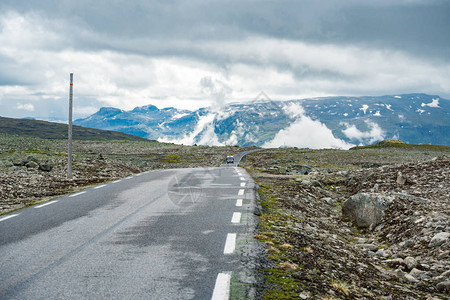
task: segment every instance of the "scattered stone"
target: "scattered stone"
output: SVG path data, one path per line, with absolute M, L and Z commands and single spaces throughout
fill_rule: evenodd
M 407 180 L 406 176 L 402 174 L 403 173 L 399 171 L 397 175 L 397 179 L 396 180 L 397 184 L 402 185 L 404 185 L 407 181 Z
M 415 268 L 413 268 L 410 272 L 409 274 L 415 278 L 419 278 L 421 274 L 425 273 L 424 272 L 424 271 L 419 270 Z
M 441 282 L 436 285 L 437 289 L 441 292 L 450 292 L 450 280 L 446 280 L 446 281 Z
M 353 221 L 360 227 L 367 227 L 374 226 L 378 225 L 381 221 L 388 204 L 390 202 L 394 199 L 393 198 L 382 194 L 370 193 L 361 193 L 353 196 L 346 200 L 343 205 L 342 210 L 343 215 L 349 217 Z
M 53 168 L 51 165 L 47 164 L 39 164 L 39 170 L 46 172 L 50 172 Z
M 321 200 L 326 202 L 331 205 L 334 204 L 333 199 L 329 197 L 323 197 L 325 198 L 321 198 Z
M 307 164 L 300 164 L 302 165 L 297 165 L 293 167 L 297 170 L 298 173 L 302 175 L 306 175 L 309 174 L 312 168 L 311 165 Z
M 369 251 L 375 252 L 378 251 L 378 246 L 373 244 L 356 244 L 358 245 L 354 245 L 358 248 L 363 249 Z
M 407 270 L 411 270 L 417 266 L 417 264 L 416 260 L 412 257 L 406 257 L 404 260 L 405 265 L 407 266 Z
M 412 283 L 416 283 L 420 281 L 411 275 L 407 273 L 405 273 L 404 276 L 405 279 Z
M 35 169 L 39 167 L 39 164 L 33 160 L 29 161 L 25 164 L 25 168 L 26 167 L 30 169 Z
M 439 246 L 443 244 L 449 239 L 450 235 L 450 233 L 448 232 L 441 232 L 437 234 L 431 239 L 431 240 L 428 246 L 431 248 L 434 248 Z

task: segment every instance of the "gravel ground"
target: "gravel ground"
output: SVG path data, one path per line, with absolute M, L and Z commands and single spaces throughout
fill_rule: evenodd
M 266 245 L 267 258 L 269 262 L 261 265 L 261 271 L 266 275 L 265 298 L 271 299 L 449 299 L 450 259 L 450 240 L 446 233 L 450 232 L 449 212 L 450 206 L 450 163 L 448 158 L 450 151 L 446 149 L 380 149 L 336 150 L 283 149 L 257 152 L 247 157 L 244 164 L 259 185 L 264 209 L 260 217 L 259 233 L 255 237 Z M 368 193 L 393 199 L 384 212 L 382 220 L 378 226 L 370 228 L 359 227 L 342 214 L 342 206 L 349 197 L 362 193 Z M 399 171 L 405 180 L 398 183 Z M 432 240 L 436 240 L 440 234 L 441 239 L 434 244 Z

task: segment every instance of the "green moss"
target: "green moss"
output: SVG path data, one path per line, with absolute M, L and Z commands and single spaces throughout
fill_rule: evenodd
M 428 150 L 445 150 L 450 151 L 450 147 L 446 146 L 437 145 L 425 144 L 420 145 L 412 144 L 408 144 L 403 142 L 399 140 L 393 140 L 387 139 L 389 140 L 384 140 L 373 144 L 371 145 L 363 146 L 359 146 L 351 148 L 350 150 L 368 149 L 381 148 L 398 148 L 407 149 Z

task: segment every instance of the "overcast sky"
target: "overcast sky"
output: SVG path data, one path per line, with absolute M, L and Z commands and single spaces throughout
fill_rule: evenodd
M 105 105 L 128 110 L 138 106 L 153 104 L 161 108 L 170 106 L 192 109 L 211 105 L 219 107 L 228 102 L 252 101 L 262 90 L 274 100 L 282 100 L 335 95 L 378 95 L 423 92 L 450 99 L 450 0 L 370 0 L 329 1 L 183 0 L 129 0 L 125 1 L 105 0 L 1 0 L 0 5 L 0 116 L 67 120 L 68 87 L 69 73 L 74 72 L 74 118 L 90 115 Z

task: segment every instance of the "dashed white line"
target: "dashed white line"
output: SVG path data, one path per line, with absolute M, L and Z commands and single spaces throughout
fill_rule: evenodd
M 59 201 L 58 200 L 54 200 L 46 203 L 40 204 L 42 205 L 35 206 L 35 208 L 41 208 L 55 203 Z
M 244 195 L 245 190 L 244 189 L 240 189 L 238 193 L 239 197 L 240 196 Z
M 118 180 L 111 182 L 113 183 L 117 183 L 123 181 L 120 179 Z
M 234 212 L 232 216 L 231 224 L 232 223 L 240 223 L 241 219 L 241 213 L 239 212 Z
M 231 272 L 224 272 L 218 274 L 215 285 L 213 293 L 211 300 L 228 300 L 230 295 L 230 294 Z
M 0 223 L 2 221 L 8 220 L 6 219 L 10 219 L 19 215 L 20 214 L 11 214 L 13 215 L 9 215 L 0 219 Z
M 245 187 L 246 185 L 246 183 L 245 182 L 241 182 L 240 185 L 241 187 Z
M 69 196 L 70 197 L 75 197 L 82 194 L 86 193 L 86 191 L 81 191 L 83 192 L 76 193 Z
M 235 233 L 228 233 L 227 236 L 225 245 L 224 250 L 224 254 L 231 254 L 234 252 L 236 243 L 236 238 L 237 234 Z
M 243 199 L 237 199 L 236 204 L 237 207 L 239 207 L 243 205 Z
M 245 181 L 245 178 L 244 177 L 240 177 L 241 182 L 242 181 Z
M 94 187 L 94 189 L 98 189 L 102 188 L 106 186 L 106 184 L 102 184 L 104 185 L 100 185 L 96 187 Z

